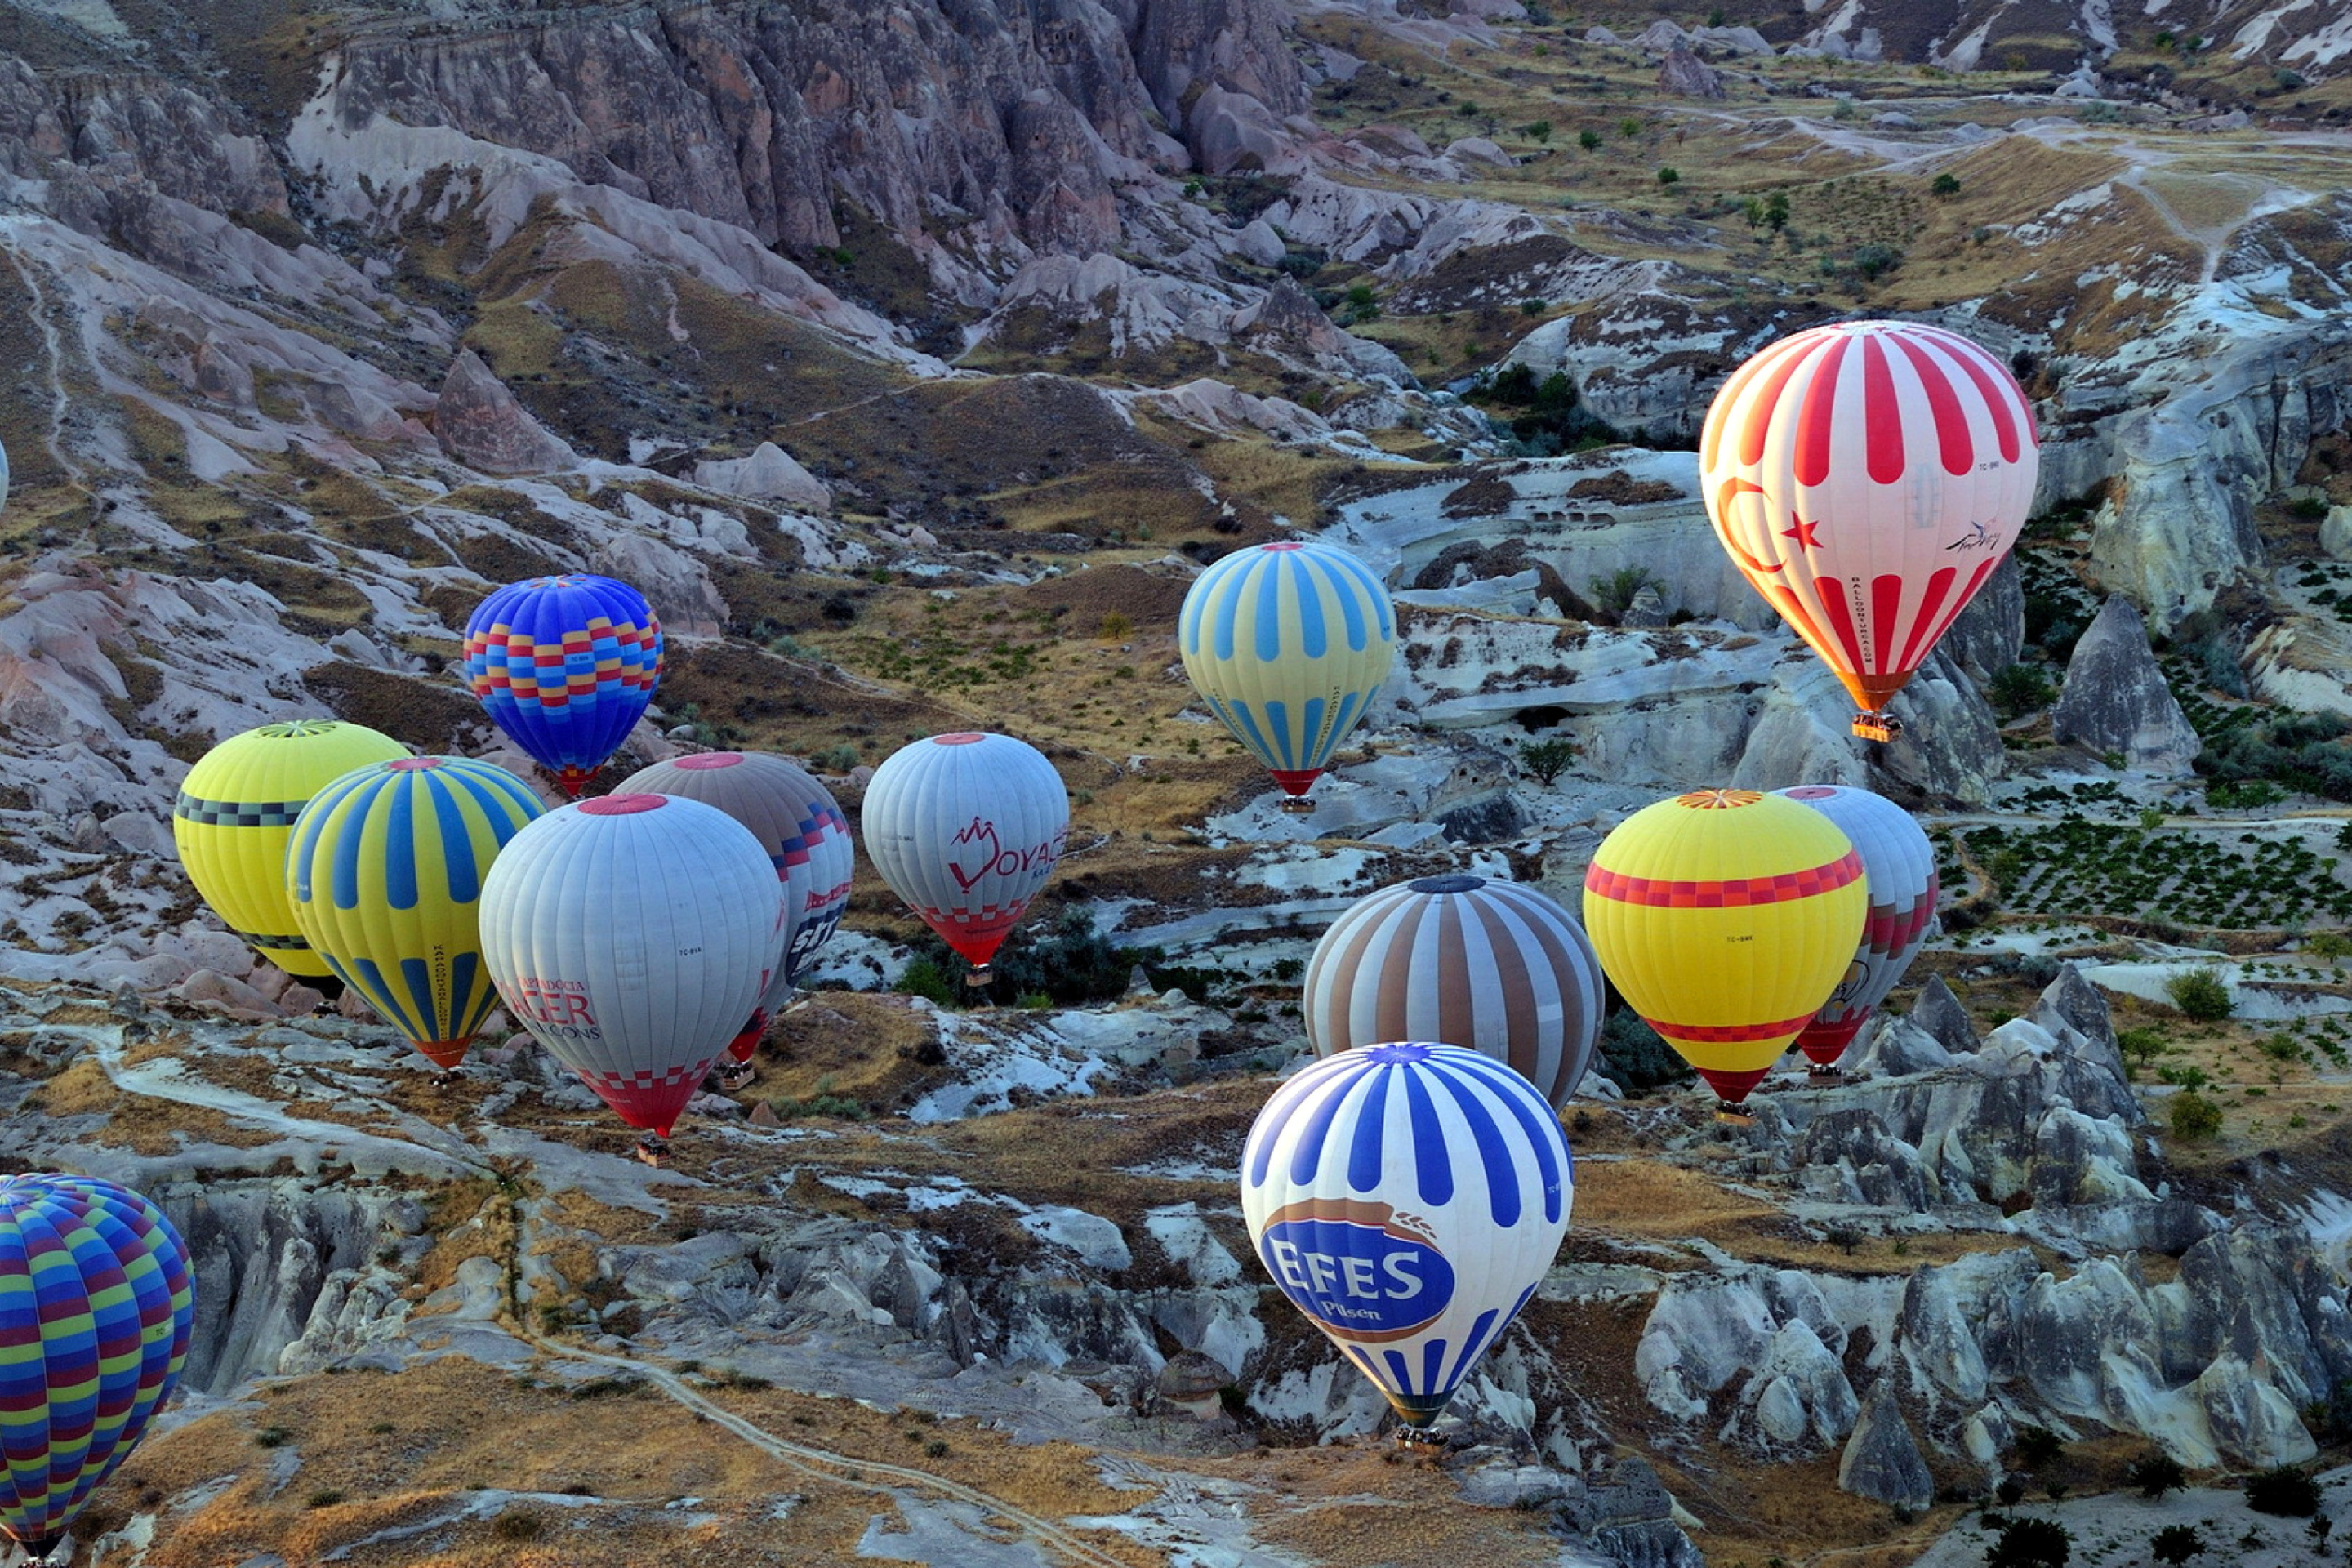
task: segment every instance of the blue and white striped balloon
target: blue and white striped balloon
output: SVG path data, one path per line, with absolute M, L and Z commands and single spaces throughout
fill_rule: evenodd
M 1345 551 L 1319 542 L 1280 542 L 1240 550 L 1213 563 L 1190 588 L 1180 614 L 1180 653 L 1192 683 L 1232 732 L 1272 771 L 1278 784 L 1293 796 L 1304 795 L 1360 719 L 1391 668 L 1397 626 L 1387 590 L 1371 570 Z
M 1451 1044 L 1383 1043 L 1328 1057 L 1303 1069 L 1275 1092 L 1254 1123 L 1242 1156 L 1243 1213 L 1261 1260 L 1286 1296 L 1378 1386 L 1404 1421 L 1418 1427 L 1435 1420 L 1478 1358 L 1499 1340 L 1550 1266 L 1570 1226 L 1573 1159 L 1556 1113 L 1528 1081 L 1506 1065 Z

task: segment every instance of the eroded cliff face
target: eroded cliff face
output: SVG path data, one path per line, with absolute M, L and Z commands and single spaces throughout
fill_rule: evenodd
M 383 116 L 411 126 L 436 126 L 557 160 L 581 179 L 741 226 L 797 254 L 842 243 L 842 204 L 850 204 L 907 241 L 924 236 L 971 264 L 1016 262 L 1028 252 L 1113 250 L 1122 238 L 1118 184 L 1185 163 L 1186 106 L 1207 88 L 1246 94 L 1283 115 L 1303 109 L 1307 94 L 1277 8 L 1263 0 L 1185 0 L 1108 6 L 1091 0 L 1047 0 L 1047 4 L 775 5 L 630 10 L 551 23 L 482 22 L 441 37 L 407 32 L 354 41 L 327 66 L 325 107 L 342 128 L 358 132 Z

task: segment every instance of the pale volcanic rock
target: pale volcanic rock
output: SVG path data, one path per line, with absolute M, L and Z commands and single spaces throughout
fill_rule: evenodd
M 2166 773 L 2185 773 L 2203 744 L 2183 713 L 2150 647 L 2146 626 L 2137 609 L 2119 595 L 2110 595 L 2072 653 L 2062 694 L 2052 713 L 2052 734 L 2056 740 L 2076 742 L 2095 752 L 2121 752 L 2131 768 Z
M 762 442 L 748 456 L 740 459 L 702 461 L 695 468 L 695 483 L 725 494 L 777 504 L 807 512 L 823 513 L 831 511 L 835 500 L 829 489 L 774 442 Z
M 1666 52 L 1656 78 L 1659 91 L 1680 97 L 1718 100 L 1727 96 L 1722 76 L 1685 47 L 1678 45 Z
M 1863 1405 L 1857 1423 L 1841 1456 L 1837 1479 L 1840 1489 L 1896 1507 L 1920 1511 L 1934 1502 L 1934 1479 L 1910 1426 L 1895 1397 L 1891 1383 L 1882 1379 Z
M 470 348 L 458 353 L 435 402 L 434 430 L 444 453 L 468 466 L 494 474 L 541 473 L 576 467 L 580 459 L 567 444 L 549 431 L 520 404 Z

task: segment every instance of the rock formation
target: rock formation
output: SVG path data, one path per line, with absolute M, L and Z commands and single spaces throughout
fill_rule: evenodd
M 1658 70 L 1657 84 L 1660 91 L 1681 97 L 1719 100 L 1726 96 L 1721 75 L 1678 43 L 1668 50 Z
M 2148 644 L 2147 628 L 2138 610 L 2119 595 L 2110 595 L 2073 651 L 2059 700 L 2052 713 L 2052 735 L 2102 752 L 2120 752 L 2131 768 L 2166 773 L 2184 773 L 2201 747 L 2200 739 L 2181 710 Z
M 495 475 L 540 473 L 572 467 L 578 457 L 517 402 L 510 392 L 470 349 L 459 353 L 442 384 L 434 407 L 435 433 L 445 454 L 468 466 Z

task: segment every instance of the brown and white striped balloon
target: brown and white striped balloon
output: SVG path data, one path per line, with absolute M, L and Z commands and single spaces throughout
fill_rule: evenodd
M 1594 949 L 1579 923 L 1561 905 L 1532 887 L 1470 875 L 1448 875 L 1394 885 L 1368 896 L 1333 923 L 1319 942 L 1305 973 L 1303 1005 L 1308 1039 L 1318 1058 L 1384 1041 L 1416 1040 L 1457 1044 L 1507 1063 L 1528 1079 L 1555 1108 L 1566 1105 L 1593 1058 L 1604 1006 L 1603 977 Z

